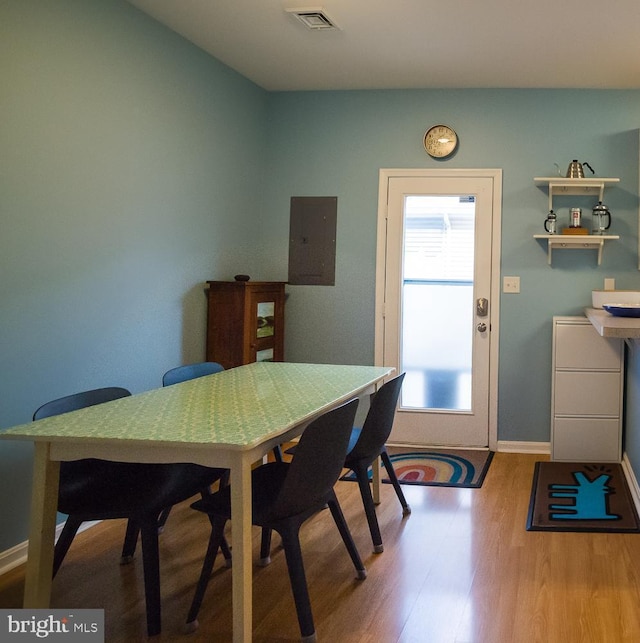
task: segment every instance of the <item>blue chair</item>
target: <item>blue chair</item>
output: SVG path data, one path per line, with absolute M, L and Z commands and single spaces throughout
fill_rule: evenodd
M 218 362 L 200 362 L 179 366 L 171 369 L 164 374 L 162 380 L 163 387 L 170 386 L 201 377 L 218 373 L 226 369 Z M 127 529 L 123 551 L 123 561 L 133 556 L 137 539 L 137 532 L 134 525 L 130 522 Z M 221 547 L 228 568 L 232 563 L 232 557 L 227 541 L 223 539 Z M 172 507 L 167 507 L 161 514 L 158 521 L 159 531 L 163 530 Z M 219 487 L 226 486 L 229 482 L 229 470 L 225 469 L 219 480 Z M 280 445 L 273 448 L 274 457 L 276 461 L 282 461 L 282 454 Z M 202 493 L 209 493 L 208 489 Z
M 164 374 L 162 380 L 163 387 L 169 386 L 201 377 L 218 373 L 224 370 L 223 366 L 215 362 L 203 362 L 185 365 L 171 369 Z M 132 560 L 136 547 L 139 530 L 133 521 L 129 521 L 125 537 L 122 556 L 122 561 L 126 563 Z M 195 469 L 203 471 L 203 476 L 211 481 L 201 490 L 201 494 L 208 495 L 210 491 L 210 485 L 217 481 L 220 487 L 225 486 L 229 483 L 229 470 L 218 468 L 209 469 L 210 475 L 208 479 L 204 472 L 207 468 L 196 465 L 189 465 Z M 158 519 L 158 529 L 161 533 L 164 528 L 172 507 L 168 506 L 161 513 Z M 232 556 L 226 540 L 222 544 L 222 550 L 225 557 L 227 566 L 231 567 Z
M 214 374 L 224 370 L 223 366 L 216 362 L 200 362 L 176 367 L 168 371 L 164 374 L 162 382 L 164 387 L 207 375 Z M 273 448 L 272 452 L 276 461 L 283 461 L 281 446 L 277 446 Z
M 375 553 L 380 553 L 384 550 L 376 514 L 374 501 L 372 496 L 368 470 L 379 455 L 403 509 L 403 516 L 410 514 L 411 510 L 406 500 L 385 446 L 392 429 L 398 399 L 405 374 L 402 374 L 384 384 L 373 396 L 369 410 L 362 428 L 353 428 L 344 465 L 353 471 L 357 479 L 372 539 Z
M 208 375 L 213 375 L 225 370 L 223 365 L 216 362 L 199 362 L 195 364 L 187 364 L 170 369 L 162 377 L 162 386 L 170 386 Z M 126 538 L 127 548 L 127 555 L 132 555 L 135 548 L 137 538 L 137 534 L 128 530 Z M 158 522 L 158 529 L 162 532 L 171 512 L 171 507 L 167 507 L 160 515 Z M 224 468 L 224 473 L 220 478 L 218 483 L 221 487 L 229 484 L 229 470 Z M 225 541 L 223 548 L 224 554 L 227 561 L 227 565 L 231 567 L 231 554 Z
M 214 374 L 223 371 L 224 367 L 220 364 L 215 362 L 200 362 L 181 366 L 171 369 L 164 374 L 162 380 L 162 385 L 165 387 L 204 376 Z
M 356 570 L 358 579 L 366 579 L 366 571 L 354 543 L 334 491 L 334 486 L 341 472 L 358 402 L 354 400 L 319 417 L 306 428 L 300 439 L 292 462 L 271 462 L 252 470 L 252 523 L 266 530 L 275 530 L 281 535 L 301 633 L 304 641 L 315 641 L 315 631 L 299 539 L 300 526 L 309 518 L 328 505 Z M 231 517 L 231 501 L 230 486 L 195 503 L 193 508 L 208 515 L 212 523 L 212 530 L 201 574 L 187 619 L 187 629 L 194 631 L 197 627 L 197 617 L 209 580 L 219 546 L 222 540 L 226 523 Z
M 158 534 L 158 517 L 165 508 L 191 498 L 212 482 L 213 475 L 221 475 L 226 470 L 214 470 L 190 464 L 143 464 L 92 459 L 60 462 L 60 480 L 58 496 L 58 510 L 68 517 L 54 551 L 53 576 L 57 573 L 80 525 L 86 521 L 114 519 L 126 519 L 141 531 L 145 590 L 147 630 L 149 636 L 158 635 L 161 630 L 160 580 Z M 40 407 L 32 417 L 36 420 L 127 397 L 131 392 L 122 388 L 113 387 L 86 391 L 52 401 Z

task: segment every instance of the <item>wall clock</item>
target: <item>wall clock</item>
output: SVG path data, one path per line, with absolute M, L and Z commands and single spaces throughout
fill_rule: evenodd
M 450 126 L 440 124 L 432 127 L 427 130 L 424 136 L 424 148 L 429 155 L 434 158 L 445 158 L 449 156 L 456 150 L 458 143 L 458 138 L 456 133 Z

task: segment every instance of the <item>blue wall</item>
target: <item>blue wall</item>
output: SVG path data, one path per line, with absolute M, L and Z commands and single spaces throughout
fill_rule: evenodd
M 618 288 L 640 288 L 640 274 L 637 269 L 638 217 L 638 126 L 640 122 L 640 91 L 485 90 L 388 91 L 283 93 L 271 96 L 269 104 L 271 158 L 269 170 L 269 219 L 273 227 L 273 242 L 284 255 L 289 195 L 338 195 L 338 267 L 335 288 L 294 287 L 288 305 L 288 353 L 303 361 L 373 361 L 374 317 L 374 277 L 379 168 L 468 168 L 495 167 L 503 169 L 502 274 L 521 276 L 521 294 L 502 295 L 500 306 L 499 441 L 549 441 L 551 350 L 551 320 L 554 315 L 578 315 L 591 301 L 591 290 L 603 288 L 603 277 L 614 277 Z M 622 238 L 605 246 L 602 265 L 597 267 L 596 252 L 587 250 L 555 251 L 553 265 L 547 265 L 546 246 L 532 237 L 542 232 L 548 206 L 547 191 L 535 186 L 533 177 L 557 175 L 556 162 L 564 172 L 573 158 L 589 162 L 599 176 L 620 177 L 620 186 L 605 191 L 605 201 L 614 213 L 611 231 Z M 421 147 L 424 130 L 440 121 L 452 125 L 461 140 L 456 156 L 442 163 L 429 158 Z M 565 199 L 557 210 L 564 226 L 568 221 L 568 208 L 580 204 L 590 219 L 592 199 Z
M 261 217 L 260 182 L 266 160 L 266 93 L 124 2 L 99 0 L 14 0 L 0 5 L 0 147 L 2 154 L 0 180 L 0 428 L 29 421 L 34 410 L 45 401 L 80 390 L 116 384 L 137 392 L 159 386 L 163 371 L 178 364 L 203 359 L 206 279 L 227 279 L 241 271 L 256 274 L 261 264 L 255 242 Z M 25 443 L 0 442 L 0 515 L 4 517 L 0 531 L 0 551 L 25 540 L 31 476 L 31 447 Z
M 547 441 L 549 437 L 551 316 L 580 313 L 605 277 L 614 277 L 619 288 L 640 287 L 637 260 L 639 91 L 451 90 L 266 93 L 121 0 L 5 0 L 0 7 L 0 136 L 3 161 L 0 173 L 0 428 L 27 421 L 40 403 L 76 390 L 118 384 L 136 392 L 158 386 L 164 369 L 203 357 L 205 316 L 204 281 L 246 272 L 259 279 L 286 280 L 290 196 L 339 196 L 336 287 L 288 287 L 286 357 L 291 360 L 372 363 L 378 172 L 380 168 L 450 167 L 503 168 L 502 274 L 521 276 L 521 295 L 502 295 L 500 329 L 499 440 Z M 572 158 L 590 162 L 600 176 L 620 177 L 622 183 L 605 194 L 620 241 L 607 244 L 600 268 L 592 251 L 558 252 L 548 267 L 545 248 L 531 237 L 541 231 L 547 208 L 547 193 L 533 185 L 533 177 L 555 173 L 554 161 L 564 169 Z M 30 446 L 0 441 L 0 516 L 0 552 L 26 539 L 31 467 Z M 425 129 L 438 121 L 455 127 L 461 140 L 458 154 L 442 164 L 428 158 L 421 145 Z M 640 463 L 640 415 L 634 387 L 630 395 L 632 457 Z

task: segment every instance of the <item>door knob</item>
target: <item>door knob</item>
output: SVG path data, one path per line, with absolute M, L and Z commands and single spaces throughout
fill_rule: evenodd
M 487 329 L 486 323 L 482 322 L 477 325 L 477 330 L 482 333 L 483 331 L 484 333 Z

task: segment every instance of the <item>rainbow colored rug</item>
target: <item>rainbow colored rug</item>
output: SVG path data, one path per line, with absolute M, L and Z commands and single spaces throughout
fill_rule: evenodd
M 408 450 L 396 447 L 387 447 L 388 452 L 400 484 L 415 485 L 472 488 L 477 488 L 481 487 L 493 456 L 493 452 L 486 450 L 428 450 L 414 449 Z M 355 475 L 351 471 L 340 479 L 355 481 Z M 389 483 L 386 471 L 383 466 L 382 471 L 382 483 Z M 373 477 L 370 469 L 369 476 Z

